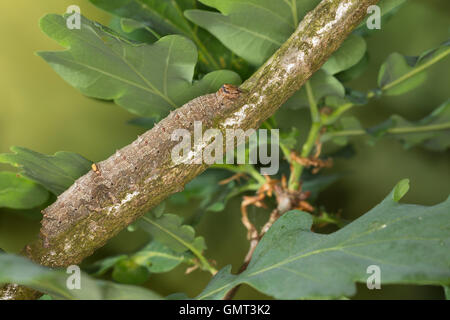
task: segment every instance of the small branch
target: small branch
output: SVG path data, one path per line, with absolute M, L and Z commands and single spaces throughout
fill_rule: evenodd
M 413 127 L 402 127 L 387 129 L 386 133 L 391 135 L 402 134 L 414 134 L 426 132 L 431 132 L 445 130 L 450 130 L 450 122 L 445 123 L 438 124 L 432 125 L 428 125 Z M 359 129 L 353 130 L 347 130 L 325 133 L 327 134 L 323 136 L 324 140 L 328 140 L 336 137 L 355 136 L 359 136 L 368 134 L 367 130 Z
M 315 145 L 320 132 L 322 126 L 320 114 L 316 103 L 310 83 L 306 81 L 306 85 L 305 85 L 309 103 L 312 123 L 307 139 L 302 148 L 301 158 L 308 158 L 313 149 Z M 289 183 L 289 190 L 296 190 L 299 188 L 301 176 L 303 171 L 304 166 L 300 162 L 296 161 L 292 161 L 291 164 L 293 167 L 290 178 Z
M 341 116 L 341 115 L 355 106 L 353 103 L 348 103 L 341 106 L 337 109 L 330 115 L 328 116 L 324 116 L 322 121 L 324 125 L 328 125 L 332 124 L 338 120 Z

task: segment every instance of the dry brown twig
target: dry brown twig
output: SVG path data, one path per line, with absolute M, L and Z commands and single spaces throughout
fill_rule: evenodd
M 296 153 L 297 152 L 292 151 L 290 156 L 292 160 L 307 168 L 313 167 L 312 174 L 316 174 L 323 168 L 331 168 L 333 165 L 333 159 L 329 158 L 325 160 L 319 158 L 322 150 L 322 142 L 320 142 L 320 136 L 316 141 L 315 146 L 315 152 L 313 156 L 309 157 L 302 157 Z

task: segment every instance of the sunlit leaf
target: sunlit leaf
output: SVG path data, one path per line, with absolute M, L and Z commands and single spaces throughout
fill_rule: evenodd
M 0 207 L 5 207 L 15 209 L 30 209 L 43 204 L 49 198 L 49 193 L 41 186 L 32 181 L 12 172 L 0 172 Z

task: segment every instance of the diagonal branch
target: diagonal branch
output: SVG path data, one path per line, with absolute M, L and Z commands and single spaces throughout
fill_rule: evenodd
M 184 185 L 206 169 L 209 165 L 192 163 L 174 164 L 171 159 L 172 148 L 179 143 L 170 139 L 174 130 L 183 128 L 193 133 L 195 121 L 202 121 L 203 129 L 216 128 L 225 133 L 225 129 L 257 129 L 263 121 L 272 115 L 292 94 L 298 90 L 341 44 L 349 34 L 365 17 L 368 6 L 376 4 L 379 0 L 323 0 L 314 10 L 307 14 L 296 30 L 274 55 L 251 77 L 241 87 L 243 93 L 236 99 L 223 98 L 220 93 L 206 95 L 194 99 L 172 113 L 132 143 L 98 164 L 96 171 L 92 171 L 80 178 L 50 206 L 44 210 L 40 238 L 25 248 L 24 254 L 37 263 L 51 267 L 63 267 L 79 263 L 127 226 L 170 195 L 182 190 Z M 7 285 L 0 292 L 0 299 L 29 299 L 39 297 L 39 293 L 30 289 L 15 285 Z M 203 150 L 195 150 L 194 157 Z

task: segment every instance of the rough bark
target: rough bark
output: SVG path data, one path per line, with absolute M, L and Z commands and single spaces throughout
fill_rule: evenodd
M 173 193 L 180 192 L 187 183 L 206 169 L 207 165 L 190 163 L 176 164 L 171 161 L 171 150 L 179 142 L 170 140 L 173 130 L 183 128 L 193 132 L 194 121 L 202 121 L 203 129 L 216 128 L 223 132 L 227 129 L 257 129 L 263 121 L 272 115 L 292 94 L 298 90 L 341 44 L 349 34 L 365 17 L 368 6 L 376 4 L 379 0 L 323 0 L 314 10 L 307 14 L 294 33 L 272 57 L 251 77 L 240 87 L 243 91 L 237 99 L 227 99 L 218 93 L 198 97 L 175 111 L 131 144 L 118 151 L 106 160 L 97 164 L 98 172 L 92 171 L 80 178 L 50 206 L 44 210 L 40 238 L 25 248 L 24 254 L 37 263 L 54 268 L 77 264 L 91 254 L 128 225 Z M 38 292 L 16 285 L 7 285 L 0 292 L 0 299 L 34 299 L 39 296 Z

